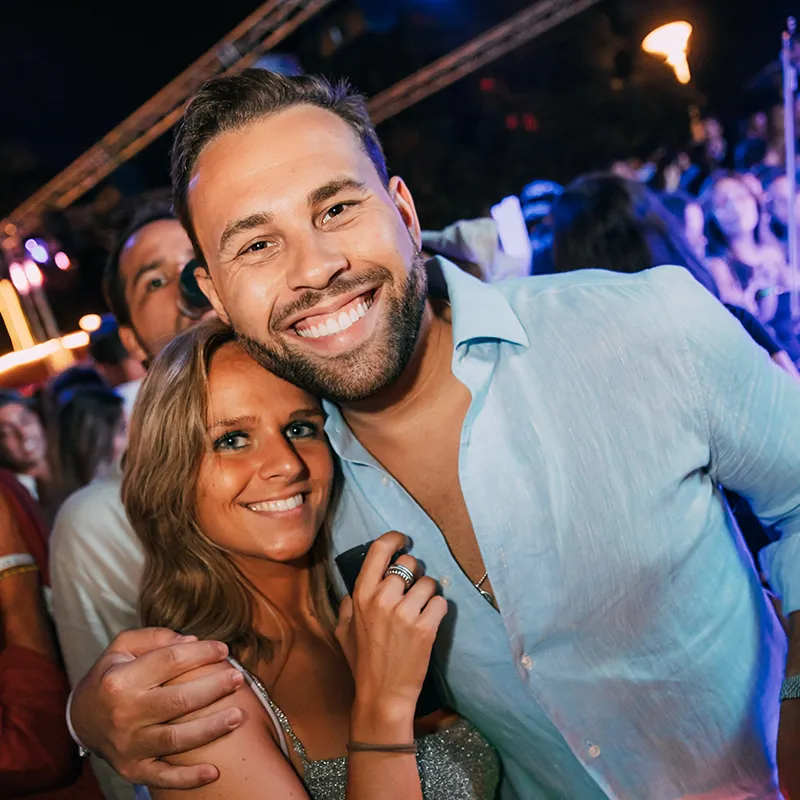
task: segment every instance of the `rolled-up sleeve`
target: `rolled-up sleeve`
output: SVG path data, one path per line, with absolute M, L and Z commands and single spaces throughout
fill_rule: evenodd
M 710 473 L 719 484 L 745 497 L 763 524 L 777 527 L 781 534 L 780 539 L 763 550 L 760 557 L 762 567 L 773 589 L 780 597 L 786 614 L 800 610 L 800 384 L 777 366 L 718 301 L 686 275 L 676 274 L 676 269 L 666 268 L 652 271 L 652 280 L 661 284 L 669 296 L 666 304 L 682 330 L 687 344 L 700 406 L 706 416 L 711 456 Z

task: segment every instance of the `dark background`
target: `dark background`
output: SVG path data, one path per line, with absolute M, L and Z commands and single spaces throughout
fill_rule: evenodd
M 456 219 L 483 214 L 491 204 L 537 177 L 568 181 L 584 170 L 604 167 L 617 158 L 684 146 L 688 134 L 687 109 L 691 102 L 720 117 L 734 138 L 741 118 L 772 99 L 769 81 L 752 86 L 753 78 L 779 54 L 781 32 L 792 6 L 787 0 L 604 0 L 598 5 L 379 126 L 391 169 L 410 182 L 425 227 L 440 227 Z M 57 0 L 3 1 L 0 61 L 0 217 L 81 154 L 231 30 L 260 4 L 254 0 L 227 0 L 213 5 L 181 0 L 141 0 L 127 4 Z M 523 0 L 341 0 L 285 40 L 280 51 L 296 54 L 307 71 L 347 77 L 368 96 L 380 91 L 531 3 Z M 124 166 L 80 202 L 85 210 L 52 220 L 51 230 L 81 265 L 71 277 L 59 276 L 49 284 L 49 295 L 64 330 L 73 330 L 81 313 L 100 310 L 99 276 L 118 198 L 167 184 L 168 134 Z M 668 68 L 640 52 L 640 41 L 652 27 L 681 18 L 694 25 L 690 57 L 694 82 L 681 88 Z M 360 13 L 370 25 L 332 53 L 325 52 L 325 38 L 332 25 L 344 30 L 352 13 Z

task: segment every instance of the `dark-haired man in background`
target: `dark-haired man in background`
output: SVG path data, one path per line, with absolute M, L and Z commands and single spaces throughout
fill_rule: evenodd
M 96 481 L 68 498 L 55 520 L 51 542 L 51 556 L 55 622 L 71 684 L 80 679 L 119 632 L 137 625 L 136 607 L 143 556 L 139 542 L 129 524 L 120 499 L 120 476 L 114 475 Z M 143 204 L 119 238 L 108 259 L 103 280 L 104 296 L 119 325 L 119 339 L 130 357 L 146 363 L 177 334 L 197 321 L 185 312 L 179 291 L 180 273 L 193 256 L 192 245 L 168 204 Z M 95 758 L 93 765 L 108 800 L 131 800 L 134 790 L 107 765 Z M 136 391 L 128 391 L 125 398 L 128 409 L 133 405 Z M 138 384 L 128 385 L 133 390 Z

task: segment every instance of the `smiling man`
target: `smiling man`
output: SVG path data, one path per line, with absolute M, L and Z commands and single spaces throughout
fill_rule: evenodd
M 787 795 L 799 791 L 800 662 L 800 388 L 756 347 L 734 319 L 683 271 L 669 267 L 635 275 L 581 272 L 487 286 L 440 260 L 448 297 L 429 298 L 420 250 L 420 228 L 411 194 L 399 176 L 389 179 L 380 146 L 360 98 L 319 78 L 285 78 L 257 70 L 209 83 L 190 101 L 175 139 L 172 173 L 176 207 L 202 265 L 196 274 L 220 316 L 231 322 L 249 353 L 271 371 L 327 398 L 327 433 L 341 461 L 345 484 L 334 527 L 334 546 L 340 552 L 393 528 L 411 534 L 414 549 L 453 607 L 435 653 L 456 707 L 485 733 L 504 759 L 504 797 L 591 800 L 600 798 L 709 799 L 779 798 L 777 760 Z M 210 705 L 241 682 L 232 672 L 170 688 L 162 684 L 199 665 L 224 658 L 224 649 L 161 632 L 136 632 L 119 637 L 80 685 L 73 708 L 78 734 L 131 778 L 152 785 L 188 787 L 216 779 L 214 765 L 174 768 L 158 758 L 204 745 L 240 724 L 242 714 Z M 724 505 L 720 483 L 747 497 L 763 520 L 779 525 L 784 537 L 768 549 L 763 564 L 791 619 L 788 667 L 785 638 Z M 210 707 L 202 717 L 186 723 L 179 714 Z M 779 692 L 784 696 L 778 756 Z

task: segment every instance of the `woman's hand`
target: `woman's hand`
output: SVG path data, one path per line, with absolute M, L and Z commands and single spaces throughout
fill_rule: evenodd
M 407 592 L 404 579 L 396 575 L 384 576 L 395 554 L 407 544 L 407 537 L 395 531 L 382 536 L 372 544 L 358 578 L 352 597 L 346 597 L 342 604 L 336 637 L 342 647 L 354 677 L 356 690 L 355 711 L 368 708 L 375 712 L 376 718 L 395 719 L 402 718 L 412 722 L 417 700 L 426 674 L 436 633 L 447 611 L 447 601 L 436 593 L 437 585 L 430 577 L 419 577 L 420 570 L 416 559 L 407 555 L 400 556 L 395 563 L 409 569 L 418 578 Z

